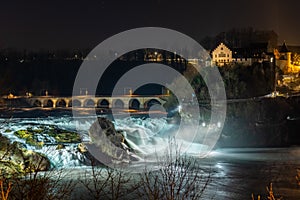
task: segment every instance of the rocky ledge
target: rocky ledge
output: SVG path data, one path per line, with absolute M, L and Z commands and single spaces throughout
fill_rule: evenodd
M 50 167 L 50 163 L 49 159 L 45 156 L 39 153 L 29 150 L 26 149 L 23 144 L 16 142 L 11 143 L 9 139 L 0 134 L 0 168 L 1 174 L 24 174 L 29 172 L 38 171 L 45 171 L 49 169 Z
M 19 130 L 14 132 L 14 135 L 20 138 L 21 139 L 25 140 L 26 144 L 37 147 L 41 147 L 45 144 L 51 144 L 51 145 L 55 144 L 76 143 L 80 143 L 81 139 L 80 134 L 74 132 L 61 129 L 55 126 L 44 126 L 40 126 L 35 128 L 29 127 L 26 129 Z
M 121 163 L 128 163 L 132 161 L 136 161 L 140 159 L 133 151 L 126 142 L 125 138 L 122 131 L 116 130 L 114 124 L 109 120 L 105 118 L 99 117 L 92 125 L 89 130 L 89 132 L 92 142 L 88 144 L 86 144 L 87 148 L 87 152 L 84 152 L 87 157 L 91 157 L 97 160 L 102 164 Z M 80 151 L 84 151 L 82 148 L 82 146 Z

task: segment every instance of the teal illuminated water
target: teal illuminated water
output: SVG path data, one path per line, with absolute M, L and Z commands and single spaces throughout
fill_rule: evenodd
M 210 177 L 210 181 L 208 186 L 204 193 L 203 199 L 251 199 L 251 193 L 264 195 L 266 192 L 266 188 L 272 181 L 275 193 L 287 199 L 300 199 L 300 189 L 297 185 L 295 177 L 297 168 L 300 168 L 300 147 L 291 147 L 289 148 L 249 148 L 217 149 L 213 150 L 206 158 L 198 158 L 199 165 L 205 174 L 205 177 Z M 46 145 L 40 149 L 27 144 L 13 134 L 14 131 L 24 129 L 41 125 L 46 126 L 54 125 L 62 129 L 72 131 L 79 131 L 83 141 L 89 141 L 89 136 L 87 132 L 94 119 L 87 116 L 83 119 L 77 120 L 72 118 L 70 111 L 51 111 L 50 115 L 48 111 L 38 111 L 39 113 L 35 111 L 20 111 L 9 118 L 5 117 L 0 118 L 1 125 L 0 130 L 4 135 L 13 141 L 17 141 L 23 143 L 27 148 L 44 153 L 51 161 L 54 167 L 59 168 L 63 168 L 67 171 L 70 171 L 70 177 L 73 178 L 88 168 L 85 164 L 85 157 L 78 151 L 77 144 L 72 144 L 66 145 L 64 149 L 57 149 L 55 145 Z M 165 119 L 148 119 L 136 117 L 132 119 L 128 118 L 114 122 L 116 127 L 128 131 L 137 131 L 145 135 L 150 135 L 154 133 L 159 125 L 159 130 L 169 130 L 175 127 L 171 124 L 168 124 Z M 150 147 L 141 143 L 135 143 L 141 151 L 151 151 Z M 110 118 L 109 114 L 101 116 Z

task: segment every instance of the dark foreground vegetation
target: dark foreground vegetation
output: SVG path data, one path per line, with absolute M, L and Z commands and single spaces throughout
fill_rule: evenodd
M 96 166 L 92 164 L 91 168 L 78 171 L 82 175 L 71 176 L 67 171 L 61 170 L 51 170 L 44 172 L 39 171 L 38 168 L 32 169 L 32 171 L 25 174 L 1 174 L 0 181 L 0 185 L 1 199 L 5 200 L 10 199 L 26 199 L 30 200 L 57 199 L 131 199 L 135 198 L 142 199 L 171 199 L 200 199 L 210 180 L 209 172 L 204 173 L 194 158 L 181 155 L 179 151 L 170 147 L 166 152 L 164 157 L 157 161 L 157 165 L 153 168 L 145 167 L 140 173 L 123 171 L 116 169 Z

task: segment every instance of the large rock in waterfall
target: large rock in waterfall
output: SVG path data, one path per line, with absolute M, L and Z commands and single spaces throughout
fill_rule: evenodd
M 16 142 L 11 143 L 8 138 L 5 137 L 0 134 L 0 170 L 2 174 L 12 174 L 21 173 L 21 174 L 34 171 L 45 171 L 49 169 L 50 167 L 50 160 L 41 154 L 30 150 L 26 150 L 24 146 L 20 143 Z
M 105 118 L 100 117 L 93 123 L 89 130 L 89 132 L 92 142 L 86 145 L 88 150 L 86 154 L 88 157 L 92 157 L 94 158 L 103 164 L 118 163 L 130 163 L 128 162 L 139 160 L 138 156 L 136 156 L 126 144 L 125 138 L 121 131 L 117 131 L 113 123 L 109 120 Z

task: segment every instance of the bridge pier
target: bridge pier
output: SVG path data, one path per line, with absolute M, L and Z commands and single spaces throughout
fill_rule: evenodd
M 53 104 L 53 108 L 56 108 L 56 104 L 58 99 L 52 99 Z
M 85 106 L 84 103 L 85 100 L 84 99 L 80 99 L 81 107 L 84 107 Z
M 83 96 L 63 97 L 54 97 L 48 96 L 34 97 L 26 98 L 26 100 L 31 106 L 48 107 L 56 108 L 59 107 L 70 107 L 71 103 L 73 107 L 78 107 L 80 103 L 80 107 L 87 107 L 91 108 L 94 107 L 117 108 L 122 108 L 127 109 L 131 108 L 136 109 L 142 109 L 147 108 L 148 102 L 156 102 L 162 104 L 166 102 L 158 96 L 136 96 L 132 95 L 132 96 L 126 95 L 128 96 L 108 97 Z M 76 106 L 74 105 L 76 101 Z
M 113 108 L 113 99 L 108 99 L 109 105 L 109 109 Z
M 66 108 L 69 107 L 70 99 L 64 99 L 64 100 L 66 104 Z
M 129 109 L 129 102 L 127 101 L 124 102 L 123 100 L 124 104 L 124 109 Z

